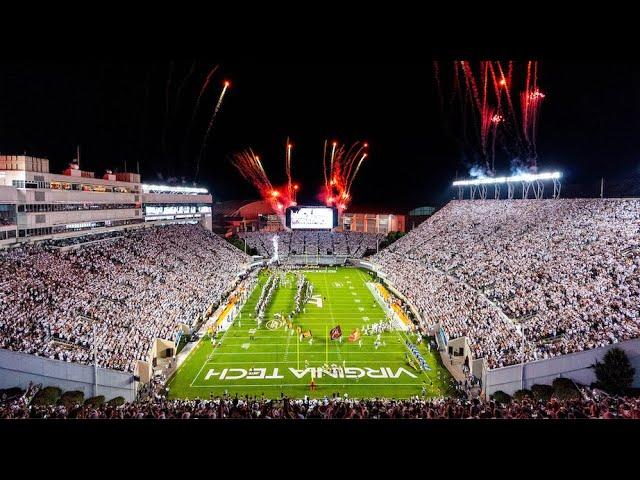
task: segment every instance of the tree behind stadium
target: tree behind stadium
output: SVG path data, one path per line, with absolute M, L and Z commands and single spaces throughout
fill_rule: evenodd
M 619 348 L 613 348 L 605 354 L 602 362 L 597 361 L 592 367 L 595 371 L 597 379 L 597 386 L 610 394 L 624 394 L 627 389 L 632 385 L 635 370 L 631 365 L 627 355 L 625 351 Z

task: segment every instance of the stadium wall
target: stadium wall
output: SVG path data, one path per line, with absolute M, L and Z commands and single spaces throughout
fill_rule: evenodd
M 30 383 L 59 387 L 64 391 L 73 390 L 81 390 L 87 398 L 94 395 L 94 367 L 90 365 L 84 365 L 45 358 L 23 353 L 0 349 L 0 388 L 18 387 L 26 389 Z M 97 395 L 104 395 L 106 401 L 119 396 L 124 397 L 126 401 L 134 401 L 136 392 L 134 378 L 132 374 L 98 367 L 97 382 Z
M 280 260 L 282 264 L 309 265 L 336 266 L 345 265 L 348 259 L 348 256 L 330 255 L 317 255 L 307 254 L 294 255 L 292 254 L 284 257 Z
M 524 365 L 524 388 L 529 389 L 535 384 L 551 384 L 554 379 L 558 377 L 570 378 L 578 383 L 589 385 L 596 380 L 594 370 L 589 367 L 597 361 L 601 361 L 607 351 L 615 347 L 625 350 L 635 371 L 633 386 L 640 386 L 640 338 L 615 344 L 599 348 L 526 363 Z M 489 395 L 501 390 L 511 395 L 522 387 L 522 364 L 510 366 L 486 371 L 484 378 L 485 393 Z

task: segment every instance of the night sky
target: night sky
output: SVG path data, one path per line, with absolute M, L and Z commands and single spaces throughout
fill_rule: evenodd
M 288 135 L 294 144 L 293 173 L 302 186 L 299 202 L 314 202 L 322 179 L 322 145 L 325 138 L 350 143 L 359 139 L 370 143 L 370 154 L 352 188 L 355 204 L 384 204 L 400 209 L 440 203 L 453 195 L 449 185 L 455 174 L 467 176 L 456 142 L 445 133 L 430 60 L 417 64 L 330 64 L 222 63 L 203 99 L 190 136 L 186 136 L 198 91 L 214 60 L 199 59 L 177 96 L 179 88 L 192 65 L 192 60 L 166 61 L 150 63 L 0 63 L 0 152 L 8 154 L 31 154 L 50 158 L 53 171 L 61 171 L 74 156 L 76 143 L 82 145 L 82 168 L 103 175 L 105 168 L 134 171 L 138 160 L 145 182 L 165 181 L 171 177 L 192 181 L 201 140 L 224 79 L 232 82 L 213 129 L 201 166 L 200 182 L 210 188 L 215 200 L 254 198 L 258 196 L 230 165 L 229 154 L 250 146 L 264 159 L 265 168 L 276 184 L 284 180 L 284 143 Z M 571 182 L 640 173 L 640 64 L 541 61 L 539 83 L 546 96 L 541 112 L 538 147 L 540 170 L 560 168 Z M 499 172 L 509 173 L 508 164 L 497 164 Z M 168 110 L 167 116 L 167 83 L 171 69 Z

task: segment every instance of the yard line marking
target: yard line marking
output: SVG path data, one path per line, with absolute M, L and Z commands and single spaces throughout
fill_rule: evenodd
M 195 381 L 204 368 L 206 364 L 206 362 L 205 362 L 200 369 L 192 381 L 190 385 L 191 387 Z M 222 337 L 221 339 L 220 337 L 220 343 L 226 337 L 227 333 L 231 330 L 232 326 L 231 324 L 227 330 L 225 330 L 225 331 Z M 213 357 L 214 353 L 216 353 L 214 347 L 210 356 Z M 200 338 L 200 342 L 204 342 L 204 338 Z
M 223 384 L 201 385 L 193 385 L 194 388 L 226 388 L 253 387 L 271 388 L 286 387 L 304 387 L 305 383 L 297 383 L 295 384 Z M 412 386 L 417 388 L 421 386 L 417 383 L 358 383 L 352 382 L 354 383 L 341 383 L 318 383 L 318 387 L 327 386 L 395 386 L 393 387 L 402 386 Z
M 332 305 L 333 301 L 329 298 L 329 295 L 327 291 L 327 296 L 329 307 L 329 312 L 332 320 L 332 324 L 335 324 L 335 319 L 333 315 L 333 310 Z M 342 356 L 341 353 L 340 345 L 337 346 L 338 362 L 343 362 L 345 361 Z M 325 278 L 325 287 L 329 292 L 329 289 L 326 277 Z M 329 338 L 327 338 L 326 341 L 329 342 Z
M 395 329 L 394 331 L 398 337 L 402 342 L 402 336 L 404 336 L 407 341 L 411 342 L 411 341 L 405 331 L 401 333 L 399 330 Z M 420 373 L 428 380 L 432 381 L 431 377 L 430 377 L 426 371 L 421 371 Z M 408 346 L 403 341 L 403 345 L 405 346 L 405 354 L 408 353 L 412 355 L 413 355 Z M 364 278 L 364 276 L 360 270 L 359 272 L 358 272 L 361 277 L 361 279 L 366 285 L 366 278 Z M 378 300 L 375 296 L 374 298 L 376 300 Z M 377 302 L 380 303 L 379 301 Z
M 277 355 L 278 352 L 220 352 L 216 354 L 216 356 L 225 355 L 239 355 L 237 356 L 246 355 Z M 406 353 L 406 350 L 400 351 L 378 351 L 374 350 L 374 351 L 363 352 L 361 353 L 374 354 L 395 354 Z M 350 355 L 356 355 L 361 352 L 356 351 L 352 352 L 348 351 L 344 351 L 345 354 Z M 306 352 L 309 354 L 322 354 L 325 352 L 316 351 L 318 352 Z
M 207 364 L 224 365 L 251 365 L 255 366 L 271 364 L 296 364 L 297 362 L 292 360 L 288 361 L 268 361 L 250 362 L 246 360 L 241 361 L 240 360 L 236 361 L 223 361 L 207 362 Z M 371 363 L 367 363 L 365 367 L 369 368 L 373 368 L 374 366 L 383 367 L 388 367 L 393 366 L 404 365 L 404 363 L 397 360 L 392 360 L 386 361 L 380 360 L 378 365 L 372 365 Z M 321 367 L 320 363 L 316 366 L 312 366 L 310 362 L 310 367 L 316 368 Z

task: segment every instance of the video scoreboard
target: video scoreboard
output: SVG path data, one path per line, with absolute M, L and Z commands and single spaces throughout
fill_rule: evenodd
M 319 230 L 329 230 L 338 226 L 338 211 L 336 208 L 320 206 L 296 206 L 287 208 L 286 213 L 286 227 L 296 230 L 308 229 Z

